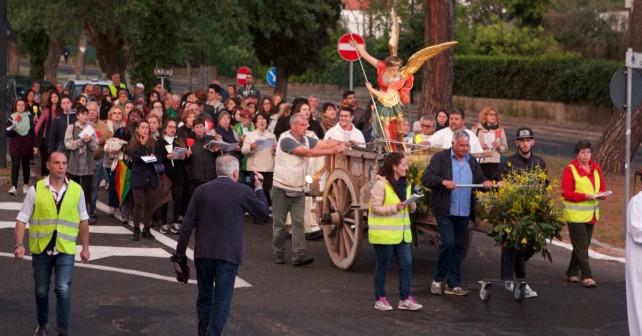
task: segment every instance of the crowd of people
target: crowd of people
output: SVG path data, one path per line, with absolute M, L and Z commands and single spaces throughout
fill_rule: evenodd
M 478 121 L 470 130 L 466 128 L 465 112 L 461 109 L 441 110 L 435 115 L 422 115 L 412 126 L 407 119 L 401 119 L 399 137 L 385 129 L 383 133 L 376 131 L 376 105 L 371 102 L 364 109 L 358 105 L 353 91 L 345 91 L 340 104 L 322 103 L 316 95 L 287 102 L 281 95 L 262 96 L 249 73 L 243 86 L 228 85 L 225 89 L 215 82 L 203 89 L 187 92 L 179 97 L 168 92 L 159 85 L 146 92 L 143 84 L 137 83 L 131 92 L 115 73 L 109 87 L 87 84 L 75 99 L 59 86 L 43 92 L 35 84 L 25 98 L 16 101 L 9 119 L 10 153 L 12 161 L 11 195 L 17 195 L 20 167 L 23 171 L 23 194 L 29 193 L 29 160 L 40 153 L 42 177 L 49 176 L 48 168 L 65 160 L 65 174 L 73 183 L 74 196 L 82 202 L 80 220 L 97 223 L 96 204 L 101 182 L 108 191 L 109 216 L 118 216 L 123 223 L 133 226 L 132 240 L 155 239 L 150 228 L 158 224 L 162 234 L 181 234 L 177 254 L 183 253 L 192 231 L 206 219 L 195 207 L 207 205 L 207 198 L 220 198 L 213 185 L 206 190 L 199 187 L 220 177 L 228 179 L 217 183 L 232 191 L 229 180 L 255 188 L 256 195 L 247 193 L 250 189 L 238 189 L 238 197 L 248 203 L 241 209 L 229 209 L 229 217 L 242 224 L 242 216 L 247 210 L 256 225 L 270 222 L 265 205 L 271 207 L 273 222 L 272 250 L 275 264 L 285 264 L 286 238 L 291 236 L 293 266 L 310 265 L 315 259 L 306 253 L 305 240 L 322 238 L 320 227 L 309 220 L 311 202 L 305 196 L 306 177 L 313 169 L 313 158 L 338 153 L 350 147 L 365 147 L 382 133 L 401 143 L 441 148 L 432 158 L 421 179 L 422 184 L 432 190 L 430 205 L 437 221 L 440 243 L 431 289 L 432 294 L 466 295 L 468 291 L 462 288 L 461 265 L 467 244 L 466 237 L 469 221 L 475 215 L 475 198 L 471 188 L 457 188 L 462 184 L 481 184 L 489 189 L 496 180 L 501 185 L 503 175 L 513 170 L 546 169 L 544 160 L 533 154 L 534 134 L 531 128 L 520 128 L 516 134 L 517 153 L 507 157 L 508 141 L 496 108 L 486 107 L 480 111 Z M 411 187 L 406 178 L 408 163 L 403 152 L 394 152 L 386 157 L 374 183 L 369 204 L 368 237 L 375 249 L 377 262 L 374 277 L 375 309 L 392 310 L 385 296 L 385 280 L 391 257 L 395 254 L 399 260 L 400 310 L 417 310 L 423 308 L 410 293 L 412 261 L 409 213 L 415 210 L 416 204 L 409 200 Z M 606 189 L 599 165 L 592 161 L 590 143 L 579 142 L 575 149 L 576 159 L 566 167 L 562 181 L 564 212 L 573 246 L 573 255 L 567 271 L 568 280 L 589 287 L 596 286 L 588 261 L 588 247 L 595 224 L 599 218 L 598 194 Z M 201 288 L 199 283 L 199 300 L 215 304 L 199 307 L 199 332 L 203 334 L 214 320 L 219 331 L 225 323 L 231 298 L 231 288 L 218 300 L 210 285 Z M 513 280 L 526 278 L 525 263 L 533 253 L 503 249 L 501 275 L 508 290 L 513 290 Z M 225 276 L 201 259 L 196 265 L 198 281 Z M 235 259 L 224 265 L 235 273 L 241 259 L 238 250 Z M 525 297 L 536 297 L 537 293 L 527 285 Z M 205 239 L 197 230 L 197 245 Z M 213 251 L 213 260 L 225 251 Z M 239 240 L 239 231 L 229 233 Z M 29 212 L 22 215 L 27 223 Z M 378 60 L 370 62 L 383 67 Z

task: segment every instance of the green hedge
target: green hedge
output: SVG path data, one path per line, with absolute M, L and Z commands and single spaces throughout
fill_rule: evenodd
M 597 106 L 612 106 L 609 91 L 609 85 L 613 74 L 618 68 L 623 67 L 623 63 L 600 60 L 590 60 L 570 57 L 558 58 L 518 57 L 500 57 L 457 55 L 454 61 L 454 94 L 462 96 L 559 102 Z

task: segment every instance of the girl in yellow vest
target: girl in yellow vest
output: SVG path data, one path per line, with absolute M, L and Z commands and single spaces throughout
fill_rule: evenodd
M 564 218 L 567 222 L 569 234 L 573 248 L 572 256 L 566 274 L 570 282 L 579 282 L 578 274 L 581 273 L 582 285 L 586 287 L 593 287 L 597 284 L 592 277 L 589 259 L 588 250 L 596 222 L 599 218 L 599 200 L 604 199 L 595 195 L 605 191 L 606 187 L 600 166 L 591 159 L 591 144 L 585 141 L 581 141 L 576 144 L 575 149 L 576 158 L 564 169 L 561 186 L 564 203 Z
M 376 265 L 374 277 L 375 297 L 375 308 L 384 311 L 392 310 L 392 306 L 388 303 L 385 293 L 385 280 L 392 255 L 397 255 L 399 266 L 399 277 L 400 299 L 397 309 L 406 310 L 418 310 L 422 308 L 410 294 L 410 289 L 412 266 L 411 244 L 412 240 L 409 214 L 416 209 L 416 204 L 412 202 L 408 204 L 403 202 L 411 195 L 411 186 L 406 180 L 406 173 L 408 169 L 408 163 L 403 153 L 393 152 L 386 157 L 382 169 L 376 177 L 376 181 L 371 191 L 371 197 L 369 206 L 368 227 L 368 235 L 369 241 L 374 247 L 376 255 Z

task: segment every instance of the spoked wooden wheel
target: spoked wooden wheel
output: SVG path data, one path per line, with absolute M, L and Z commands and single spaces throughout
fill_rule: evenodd
M 342 169 L 336 169 L 330 174 L 325 185 L 322 199 L 321 214 L 321 223 L 323 227 L 324 238 L 328 252 L 335 266 L 343 270 L 347 270 L 351 268 L 357 259 L 360 249 L 363 232 L 363 225 L 356 192 L 352 180 L 346 171 Z

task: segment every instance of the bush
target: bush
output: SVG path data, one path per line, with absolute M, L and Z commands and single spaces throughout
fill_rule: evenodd
M 454 68 L 454 94 L 462 96 L 559 102 L 573 104 L 584 104 L 594 106 L 610 106 L 609 83 L 614 72 L 623 65 L 617 62 L 598 60 L 589 60 L 573 57 L 548 58 L 532 57 L 508 57 L 455 55 Z

